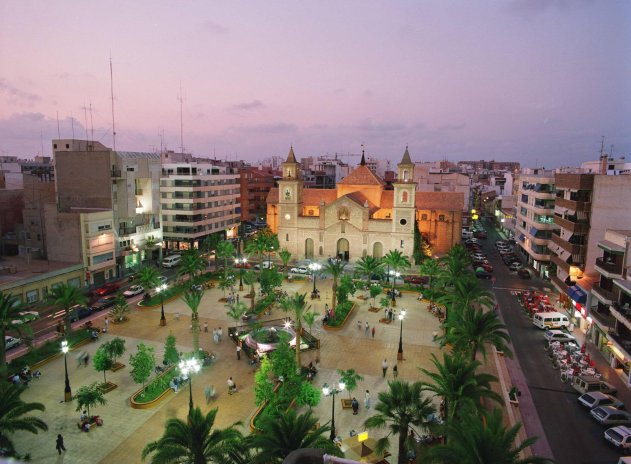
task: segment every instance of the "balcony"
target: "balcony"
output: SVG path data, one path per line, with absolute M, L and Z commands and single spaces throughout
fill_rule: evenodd
M 599 300 L 606 304 L 612 304 L 613 301 L 615 301 L 615 296 L 613 292 L 605 289 L 601 287 L 599 283 L 595 283 L 591 291 L 596 295 Z
M 134 226 L 132 227 L 120 227 L 119 230 L 119 236 L 123 236 L 132 235 L 136 233 L 136 227 Z
M 611 305 L 609 308 L 611 313 L 613 317 L 626 327 L 627 329 L 631 331 L 631 310 L 627 309 L 623 309 L 617 305 Z
M 562 269 L 568 274 L 570 274 L 570 264 L 569 264 L 557 256 L 556 255 L 552 255 L 550 259 L 550 261 L 554 263 L 557 267 Z
M 626 358 L 631 357 L 631 339 L 618 333 L 613 330 L 608 331 L 608 336 L 614 345 L 617 345 L 618 349 L 624 353 Z M 626 322 L 629 323 L 628 319 Z M 627 324 L 624 325 L 627 326 Z
M 602 328 L 606 329 L 613 328 L 615 325 L 616 319 L 612 316 L 610 312 L 606 310 L 602 311 L 597 309 L 595 310 L 591 310 L 589 314 Z
M 573 222 L 560 216 L 555 214 L 554 219 L 554 223 L 563 229 L 568 230 L 574 233 L 580 234 L 584 234 L 588 232 L 589 228 L 589 222 Z
M 551 234 L 551 241 L 562 248 L 566 251 L 573 255 L 584 255 L 586 252 L 586 246 L 580 245 L 572 244 L 555 234 Z
M 579 201 L 567 200 L 563 198 L 556 198 L 555 205 L 568 210 L 576 212 L 580 211 L 583 212 L 587 212 L 591 211 L 591 202 L 583 202 Z
M 111 172 L 111 178 L 122 178 L 122 173 L 120 169 L 112 169 Z
M 601 258 L 596 258 L 596 265 L 595 269 L 602 275 L 609 278 L 617 278 L 622 277 L 622 264 L 608 262 Z
M 567 284 L 562 280 L 555 275 L 551 277 L 551 281 L 556 288 L 562 293 L 567 293 L 568 288 L 569 288 Z

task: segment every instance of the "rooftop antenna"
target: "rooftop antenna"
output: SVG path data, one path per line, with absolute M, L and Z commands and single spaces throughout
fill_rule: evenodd
M 74 127 L 74 118 L 71 112 L 71 120 L 72 136 L 72 140 L 76 139 L 75 138 Z
M 58 111 L 56 112 L 57 118 L 57 125 L 58 139 L 61 139 L 60 135 L 60 131 L 59 116 Z
M 90 101 L 90 117 L 91 135 L 91 140 L 94 141 L 94 134 L 93 119 L 92 106 Z
M 183 129 L 183 100 L 182 89 L 181 80 L 180 83 L 180 92 L 178 96 L 178 99 L 180 103 L 180 119 L 181 145 L 180 150 L 181 148 L 181 153 L 184 153 Z
M 44 132 L 40 131 L 40 135 L 41 149 L 41 156 L 44 156 L 44 150 L 43 137 L 43 133 Z
M 164 152 L 163 151 L 163 144 L 164 130 L 162 129 L 161 133 L 158 134 L 160 138 L 160 153 Z
M 84 108 L 83 106 L 84 111 L 84 115 L 85 131 L 86 141 L 90 139 L 88 137 L 88 133 L 87 114 L 87 108 L 84 102 Z
M 610 147 L 610 156 L 613 160 L 613 155 L 614 157 L 613 153 L 614 147 L 613 143 Z
M 113 70 L 111 54 L 110 55 L 110 79 L 111 101 L 112 123 L 113 148 L 114 152 L 116 149 L 116 141 L 115 118 L 114 103 L 113 80 Z
M 601 136 L 601 148 L 600 153 L 601 159 L 604 153 L 604 144 L 605 136 Z

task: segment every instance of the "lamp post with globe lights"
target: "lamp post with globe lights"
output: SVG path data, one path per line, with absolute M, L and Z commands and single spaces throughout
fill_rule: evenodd
M 246 257 L 241 257 L 239 258 L 235 258 L 235 264 L 238 266 L 240 279 L 239 280 L 239 291 L 243 291 L 243 275 L 244 271 L 247 261 L 248 261 Z
M 397 307 L 396 306 L 395 287 L 396 279 L 400 277 L 400 273 L 394 270 L 392 270 L 388 273 L 393 277 L 391 293 L 392 291 L 392 299 L 391 297 L 393 307 Z
M 160 294 L 161 304 L 161 311 L 160 326 L 166 326 L 166 320 L 164 310 L 164 292 L 167 288 L 167 284 L 161 284 L 156 287 L 155 291 L 159 294 Z
M 406 310 L 402 309 L 399 314 L 398 317 L 400 321 L 400 335 L 398 351 L 397 358 L 399 360 L 403 360 L 403 356 L 402 335 L 402 331 L 403 321 L 406 314 Z
M 322 265 L 316 262 L 309 264 L 309 266 L 308 266 L 311 271 L 313 275 L 313 296 L 317 295 L 316 282 L 317 272 L 321 270 L 322 269 Z
M 185 360 L 180 361 L 179 368 L 183 375 L 189 379 L 189 416 L 193 408 L 192 389 L 192 377 L 190 374 L 198 373 L 201 368 L 198 358 L 193 357 L 193 358 Z
M 64 401 L 69 403 L 72 399 L 72 393 L 68 375 L 67 360 L 67 354 L 69 350 L 68 340 L 63 340 L 61 343 L 61 349 L 64 355 L 65 378 Z
M 332 395 L 332 410 L 331 427 L 330 440 L 334 441 L 336 437 L 335 420 L 335 395 L 342 392 L 345 388 L 345 384 L 343 382 L 339 382 L 337 387 L 331 387 L 326 383 L 323 385 L 322 390 L 324 395 L 327 396 Z

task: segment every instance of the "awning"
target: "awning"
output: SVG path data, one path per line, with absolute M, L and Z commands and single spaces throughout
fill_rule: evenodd
M 584 304 L 586 303 L 587 295 L 581 288 L 575 285 L 570 287 L 569 287 L 567 291 L 568 296 L 577 303 Z
M 518 241 L 523 241 L 525 240 L 525 236 L 524 234 L 520 234 L 518 238 L 520 240 Z
M 598 242 L 598 247 L 604 249 L 613 253 L 618 253 L 623 254 L 625 250 L 624 247 L 623 247 L 612 242 L 605 240 L 603 240 Z
M 532 226 L 530 230 L 530 235 L 534 237 L 536 237 L 537 232 L 537 228 L 533 226 Z

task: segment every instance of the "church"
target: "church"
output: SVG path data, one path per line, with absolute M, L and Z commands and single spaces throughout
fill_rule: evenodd
M 411 160 L 407 147 L 397 168 L 397 178 L 393 185 L 393 190 L 386 190 L 384 181 L 367 167 L 363 153 L 359 165 L 337 184 L 335 189 L 304 189 L 300 166 L 291 147 L 286 161 L 282 165 L 282 179 L 278 181 L 278 188 L 271 189 L 267 198 L 267 224 L 278 237 L 281 248 L 285 248 L 297 259 L 325 259 L 329 257 L 337 257 L 347 261 L 354 261 L 368 255 L 381 258 L 391 250 L 398 249 L 413 262 L 414 236 L 415 223 L 435 255 L 443 255 L 455 244 L 460 242 L 462 219 L 463 194 L 454 192 L 417 192 L 414 177 L 414 164 Z

